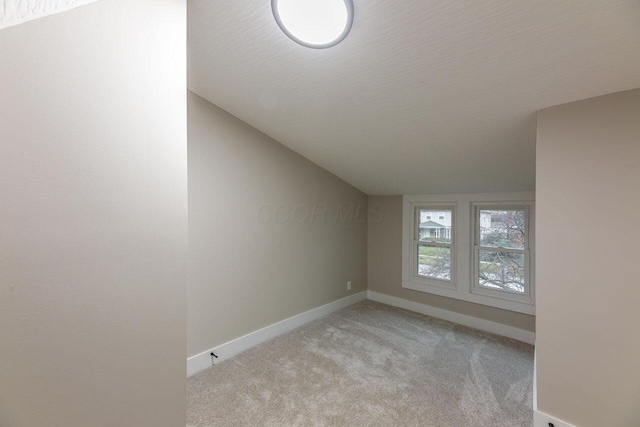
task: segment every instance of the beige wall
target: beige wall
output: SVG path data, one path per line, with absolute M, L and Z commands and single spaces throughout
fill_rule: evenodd
M 188 100 L 189 130 L 189 302 L 188 352 L 191 356 L 286 318 L 366 289 L 366 223 L 367 197 L 363 193 L 265 135 L 190 92 Z M 352 280 L 352 291 L 346 291 L 346 283 Z
M 185 66 L 185 3 L 177 0 L 106 0 L 0 31 L 0 425 L 4 427 L 46 426 L 50 427 L 185 426 L 185 405 L 187 205 Z
M 374 291 L 400 298 L 484 319 L 531 331 L 535 331 L 535 317 L 528 315 L 459 300 L 407 289 L 402 287 L 402 196 L 370 196 L 368 201 L 371 214 L 368 223 L 368 289 Z
M 637 225 L 640 211 L 640 89 L 541 110 L 538 117 L 537 167 L 537 359 L 538 409 L 581 427 L 613 426 L 631 427 L 640 425 L 640 285 L 638 275 L 640 229 Z

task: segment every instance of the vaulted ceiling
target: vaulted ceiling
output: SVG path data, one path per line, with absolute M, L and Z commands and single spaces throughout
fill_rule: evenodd
M 529 190 L 535 188 L 536 111 L 541 108 L 600 95 L 640 87 L 640 0 L 585 1 L 441 0 L 355 0 L 354 28 L 343 42 L 329 49 L 308 49 L 292 41 L 280 30 L 272 16 L 270 0 L 189 0 L 189 89 L 318 164 L 367 193 L 384 194 Z

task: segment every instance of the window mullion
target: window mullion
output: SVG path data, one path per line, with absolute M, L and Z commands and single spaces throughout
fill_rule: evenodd
M 478 245 L 474 245 L 480 250 L 495 252 L 513 253 L 524 254 L 528 253 L 528 250 L 524 249 L 509 248 L 497 247 L 484 246 Z
M 441 247 L 450 248 L 452 247 L 452 243 L 438 242 L 426 242 L 417 240 L 413 242 L 419 246 Z

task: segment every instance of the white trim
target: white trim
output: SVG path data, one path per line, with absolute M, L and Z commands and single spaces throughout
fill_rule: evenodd
M 533 408 L 534 412 L 537 411 L 537 351 L 535 347 L 534 350 L 534 357 L 533 378 L 533 394 L 532 398 L 533 402 Z
M 188 358 L 187 361 L 187 376 L 191 376 L 213 365 L 229 358 L 252 347 L 298 327 L 336 311 L 366 299 L 367 297 L 367 291 L 363 291 L 332 302 L 270 325 L 233 340 Z M 215 353 L 218 357 L 214 362 L 210 352 Z
M 535 315 L 534 291 L 532 286 L 531 293 L 532 302 L 526 302 L 475 293 L 472 292 L 472 268 L 473 258 L 472 221 L 474 217 L 472 210 L 472 203 L 488 203 L 503 202 L 507 204 L 526 204 L 535 200 L 535 192 L 514 192 L 510 193 L 443 194 L 435 195 L 403 195 L 402 274 L 402 287 L 414 290 L 466 301 L 531 315 Z M 415 206 L 426 205 L 448 205 L 455 204 L 455 233 L 455 241 L 453 248 L 455 286 L 435 286 L 435 280 L 428 283 L 424 280 L 415 279 L 413 264 L 413 252 L 414 214 Z M 532 245 L 534 236 L 533 209 L 532 205 L 529 232 Z M 530 273 L 533 278 L 534 265 L 530 263 Z M 532 253 L 529 260 L 533 260 L 535 255 Z M 532 251 L 534 246 L 529 246 Z
M 534 409 L 534 427 L 549 427 L 549 423 L 552 423 L 554 427 L 578 427 L 574 425 L 551 416 L 538 410 Z
M 426 305 L 390 296 L 372 291 L 363 291 L 310 310 L 260 329 L 191 357 L 187 358 L 187 376 L 191 376 L 197 373 L 252 347 L 298 327 L 356 303 L 367 299 L 431 316 L 531 344 L 535 343 L 535 333 L 506 325 Z M 217 359 L 212 358 L 211 351 L 218 355 Z
M 467 315 L 395 297 L 369 290 L 366 295 L 368 299 L 389 305 L 441 319 L 484 331 L 507 337 L 530 344 L 535 344 L 535 333 L 518 328 L 487 320 L 482 319 Z

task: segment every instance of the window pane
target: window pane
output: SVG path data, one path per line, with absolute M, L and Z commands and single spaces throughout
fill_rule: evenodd
M 524 294 L 525 290 L 525 255 L 521 253 L 513 253 L 479 250 L 479 285 L 486 288 Z
M 437 210 L 428 210 L 418 209 L 419 221 L 418 241 L 430 241 L 450 243 L 451 239 L 452 213 L 451 209 L 447 211 Z
M 420 276 L 437 279 L 451 281 L 451 249 L 442 247 L 424 246 L 418 245 L 418 273 Z
M 519 249 L 525 249 L 525 210 L 479 210 L 480 242 L 480 246 L 486 246 Z

